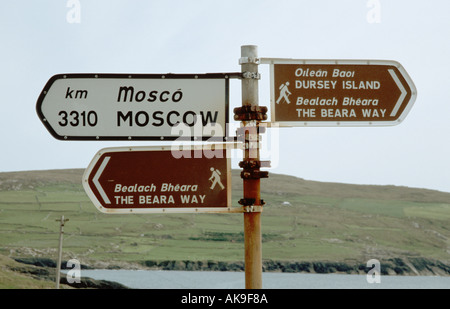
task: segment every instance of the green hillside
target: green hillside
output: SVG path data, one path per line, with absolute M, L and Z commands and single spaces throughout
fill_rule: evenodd
M 63 215 L 70 220 L 65 227 L 63 259 L 77 258 L 82 264 L 88 264 L 96 267 L 141 265 L 145 261 L 216 261 L 229 262 L 244 261 L 243 214 L 137 214 L 115 215 L 100 213 L 92 204 L 82 188 L 81 181 L 83 169 L 4 173 L 0 173 L 0 255 L 12 257 L 44 257 L 56 260 L 59 235 L 59 224 L 56 220 Z M 366 263 L 369 259 L 416 258 L 428 258 L 448 263 L 450 259 L 450 193 L 395 186 L 370 186 L 314 182 L 290 176 L 270 174 L 268 179 L 262 179 L 262 197 L 266 203 L 262 217 L 263 243 L 263 259 L 273 261 L 321 261 Z M 242 181 L 239 176 L 239 171 L 233 171 L 233 200 L 237 202 L 242 196 Z

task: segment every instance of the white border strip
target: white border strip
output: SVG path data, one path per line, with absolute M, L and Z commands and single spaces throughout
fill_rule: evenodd
M 105 157 L 98 170 L 93 178 L 93 182 L 95 185 L 101 196 L 106 204 L 111 204 L 111 203 L 108 197 L 104 191 L 100 183 L 99 184 L 99 179 L 109 161 L 111 157 Z
M 391 69 L 388 69 L 388 71 L 400 90 L 401 92 L 401 94 L 398 99 L 390 115 L 390 116 L 394 116 L 397 114 L 399 107 L 400 109 L 401 104 L 406 96 L 407 95 L 407 91 L 406 90 L 403 86 L 398 77 L 395 73 L 395 71 Z

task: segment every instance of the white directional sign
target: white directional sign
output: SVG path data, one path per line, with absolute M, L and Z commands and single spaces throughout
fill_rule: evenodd
M 212 73 L 206 74 L 62 74 L 53 76 L 48 82 L 40 95 L 36 106 L 39 117 L 51 134 L 56 138 L 62 140 L 173 140 L 181 138 L 206 140 L 215 137 L 220 140 L 227 136 L 226 127 L 228 120 L 229 75 L 225 73 Z

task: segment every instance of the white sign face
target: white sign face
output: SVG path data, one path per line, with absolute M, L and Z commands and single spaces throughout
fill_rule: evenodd
M 62 74 L 53 76 L 44 88 L 37 102 L 37 112 L 43 123 L 54 137 L 61 140 L 173 140 L 181 137 L 191 139 L 209 139 L 214 136 L 222 140 L 226 135 L 226 125 L 228 121 L 228 105 L 229 77 L 225 74 L 168 74 L 164 75 L 144 74 Z

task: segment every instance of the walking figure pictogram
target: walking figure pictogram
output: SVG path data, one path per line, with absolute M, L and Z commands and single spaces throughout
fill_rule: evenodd
M 213 182 L 210 188 L 212 191 L 216 185 L 217 183 L 221 188 L 222 191 L 224 188 L 223 184 L 221 182 L 220 176 L 221 174 L 219 170 L 212 167 L 210 169 L 212 173 L 211 177 L 208 179 Z
M 283 98 L 289 105 L 290 103 L 290 101 L 288 97 L 291 93 L 288 88 L 289 84 L 289 82 L 285 82 L 287 83 L 280 85 L 279 90 L 280 88 L 280 95 L 277 100 L 276 103 L 279 104 Z

